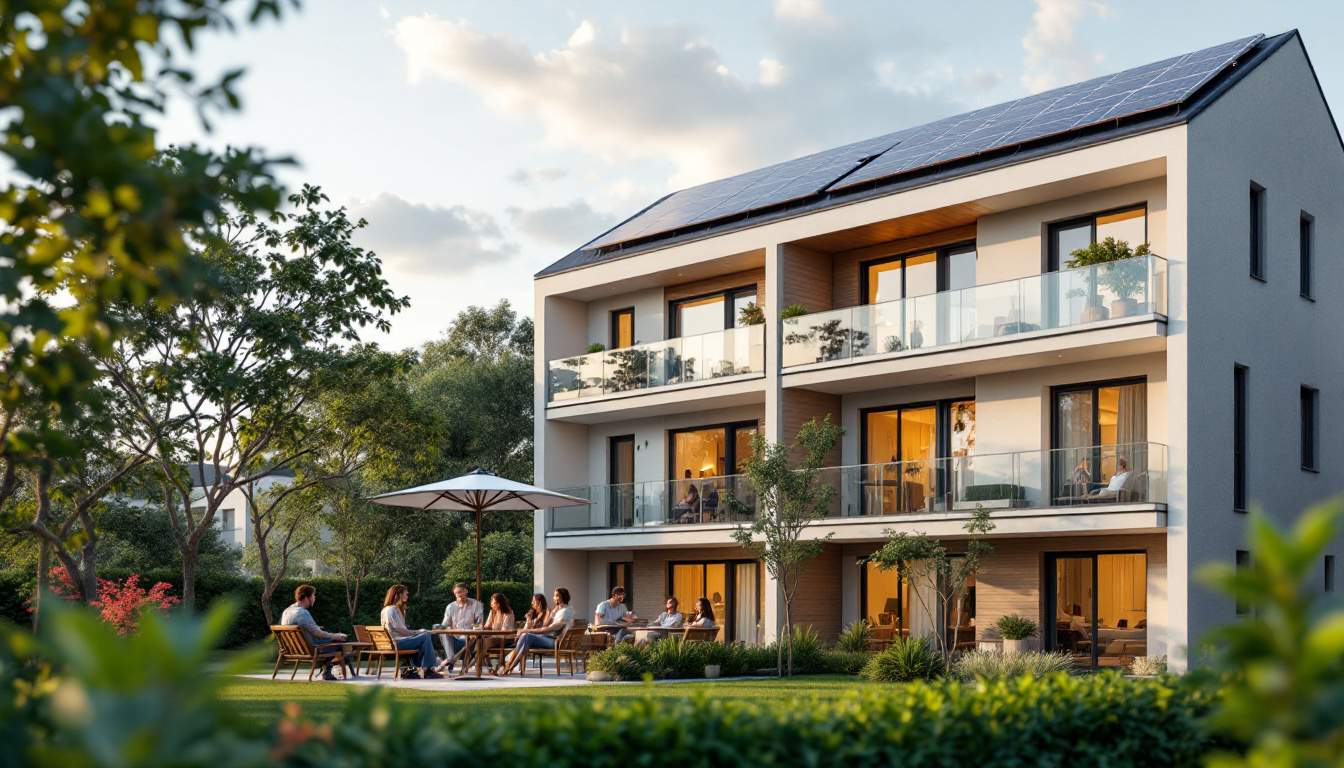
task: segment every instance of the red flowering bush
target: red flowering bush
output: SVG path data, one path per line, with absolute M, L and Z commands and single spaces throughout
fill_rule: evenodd
M 172 585 L 166 582 L 157 582 L 147 590 L 139 585 L 139 574 L 130 574 L 123 584 L 113 580 L 98 579 L 98 595 L 96 600 L 90 601 L 90 605 L 99 609 L 103 621 L 115 627 L 119 635 L 134 633 L 140 610 L 147 607 L 165 611 L 181 602 L 179 597 L 169 595 Z M 71 600 L 75 599 L 76 590 L 67 570 L 61 565 L 51 570 L 51 590 L 57 596 Z

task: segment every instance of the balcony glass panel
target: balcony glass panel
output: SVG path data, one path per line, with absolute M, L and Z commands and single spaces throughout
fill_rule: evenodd
M 549 402 L 560 402 L 746 374 L 764 372 L 764 325 L 752 325 L 600 352 L 553 360 L 548 363 Z
M 1166 313 L 1166 261 L 1151 254 L 1119 261 L 878 303 L 814 313 L 782 321 L 782 365 L 786 367 L 892 353 L 908 353 L 1035 332 L 1071 328 L 1118 318 Z

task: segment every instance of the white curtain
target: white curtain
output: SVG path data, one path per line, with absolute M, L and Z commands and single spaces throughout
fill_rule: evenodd
M 912 580 L 909 586 L 909 605 L 905 608 L 911 637 L 922 636 L 933 638 L 937 632 L 939 607 L 934 582 L 934 575 Z
M 736 610 L 734 620 L 735 639 L 750 644 L 756 644 L 759 640 L 758 593 L 758 584 L 757 565 L 753 563 L 743 563 L 735 565 L 735 586 L 734 601 Z

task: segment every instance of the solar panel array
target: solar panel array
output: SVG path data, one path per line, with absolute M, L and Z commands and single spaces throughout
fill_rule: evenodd
M 806 198 L 824 191 L 840 191 L 889 177 L 1181 103 L 1264 38 L 1256 35 L 1110 75 L 873 138 L 676 192 L 590 243 L 583 250 L 596 249 L 732 217 Z

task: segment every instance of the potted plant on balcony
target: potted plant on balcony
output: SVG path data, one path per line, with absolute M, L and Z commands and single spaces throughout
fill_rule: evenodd
M 739 324 L 744 326 L 759 325 L 764 324 L 766 319 L 763 308 L 754 302 L 749 302 L 740 308 L 738 318 Z
M 1016 615 L 1006 615 L 999 618 L 995 625 L 1003 640 L 1003 650 L 1005 654 L 1018 653 L 1029 650 L 1030 639 L 1037 635 L 1038 629 L 1036 622 L 1024 617 Z
M 1096 290 L 1096 283 L 1100 282 L 1112 291 L 1116 297 L 1111 303 L 1109 316 L 1122 317 L 1137 314 L 1139 303 L 1132 297 L 1143 288 L 1146 263 L 1137 257 L 1151 255 L 1148 243 L 1143 243 L 1132 249 L 1127 241 L 1108 237 L 1101 241 L 1073 251 L 1067 265 L 1069 269 L 1093 266 L 1099 267 L 1089 273 L 1088 306 L 1082 317 L 1083 323 L 1105 319 L 1108 315 Z

